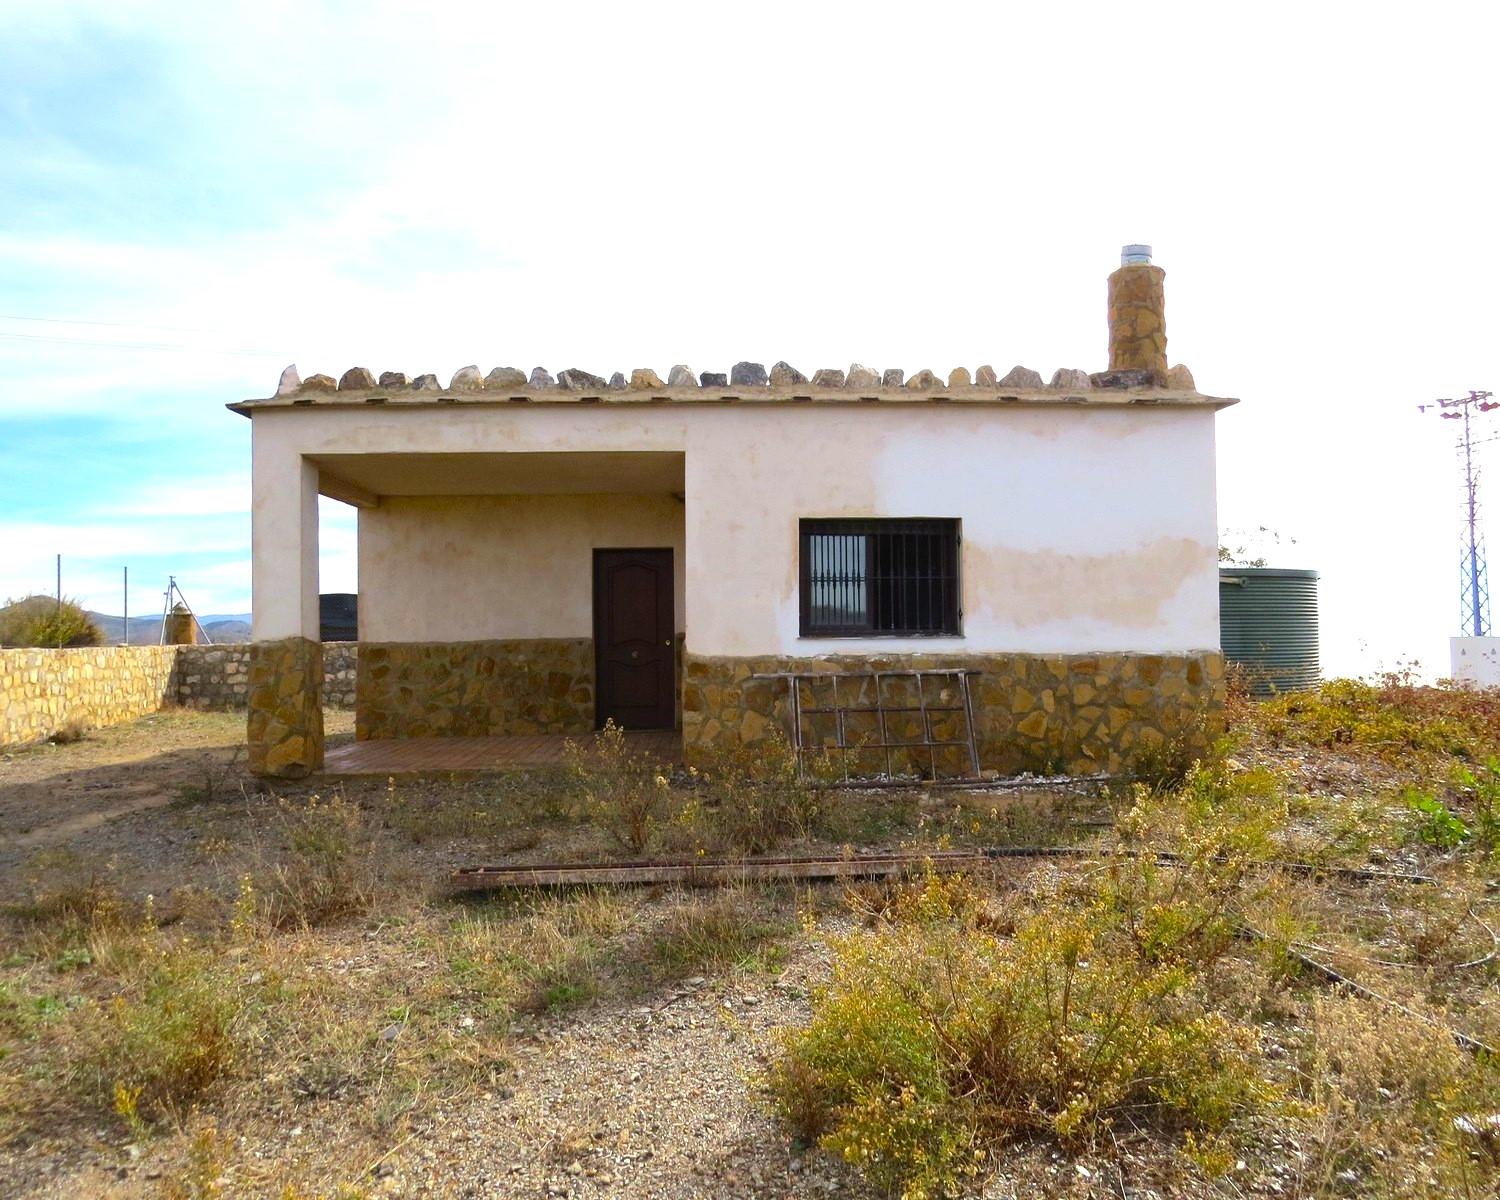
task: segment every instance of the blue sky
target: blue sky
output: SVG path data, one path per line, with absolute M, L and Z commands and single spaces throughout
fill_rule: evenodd
M 1322 569 L 1326 658 L 1335 671 L 1444 659 L 1457 614 L 1457 506 L 1446 427 L 1415 415 L 1417 402 L 1500 382 L 1497 224 L 1491 5 L 1437 3 L 1409 9 L 1269 3 L 1250 11 L 1198 4 L 1012 6 L 766 3 L 749 10 L 690 4 L 500 6 L 296 3 L 0 3 L 0 596 L 47 588 L 60 550 L 66 591 L 115 612 L 121 565 L 140 583 L 131 608 L 150 611 L 170 571 L 202 612 L 248 607 L 248 424 L 222 405 L 271 391 L 283 365 L 338 375 L 351 364 L 446 376 L 462 364 L 724 369 L 741 358 L 819 366 L 1102 366 L 1104 280 L 1125 241 L 1150 241 L 1167 269 L 1170 349 L 1206 391 L 1243 398 L 1219 423 L 1221 523 L 1230 531 L 1276 529 L 1280 564 Z M 323 587 L 355 586 L 351 514 L 333 505 L 324 513 Z

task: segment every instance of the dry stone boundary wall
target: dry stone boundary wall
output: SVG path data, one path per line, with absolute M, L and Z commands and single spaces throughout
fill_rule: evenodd
M 179 646 L 177 702 L 186 707 L 207 710 L 246 708 L 249 687 L 251 646 L 247 644 Z M 322 643 L 324 673 L 323 702 L 331 707 L 352 708 L 354 704 L 357 663 L 357 643 Z
M 96 728 L 119 724 L 175 704 L 200 710 L 230 710 L 246 708 L 250 679 L 250 644 L 101 647 L 62 649 L 0 649 L 0 750 L 41 742 L 73 724 Z M 356 643 L 328 643 L 323 646 L 325 702 L 335 707 L 353 706 L 357 665 Z

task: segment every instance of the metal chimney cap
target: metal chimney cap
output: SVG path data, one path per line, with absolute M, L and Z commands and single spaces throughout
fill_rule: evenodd
M 1127 244 L 1121 249 L 1121 265 L 1142 264 L 1151 264 L 1152 248 L 1149 244 Z

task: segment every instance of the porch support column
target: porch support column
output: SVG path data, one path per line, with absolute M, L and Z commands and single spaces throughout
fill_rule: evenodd
M 252 506 L 252 641 L 249 670 L 247 741 L 249 767 L 256 775 L 299 779 L 323 769 L 324 745 L 321 699 L 323 679 L 322 648 L 319 634 L 318 563 L 318 473 L 316 467 L 256 429 L 253 433 Z

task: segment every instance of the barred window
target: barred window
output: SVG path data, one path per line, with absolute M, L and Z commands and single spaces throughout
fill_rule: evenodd
M 802 636 L 924 636 L 957 635 L 960 631 L 959 573 L 958 569 L 959 523 L 953 519 L 803 519 L 800 523 L 800 627 Z

